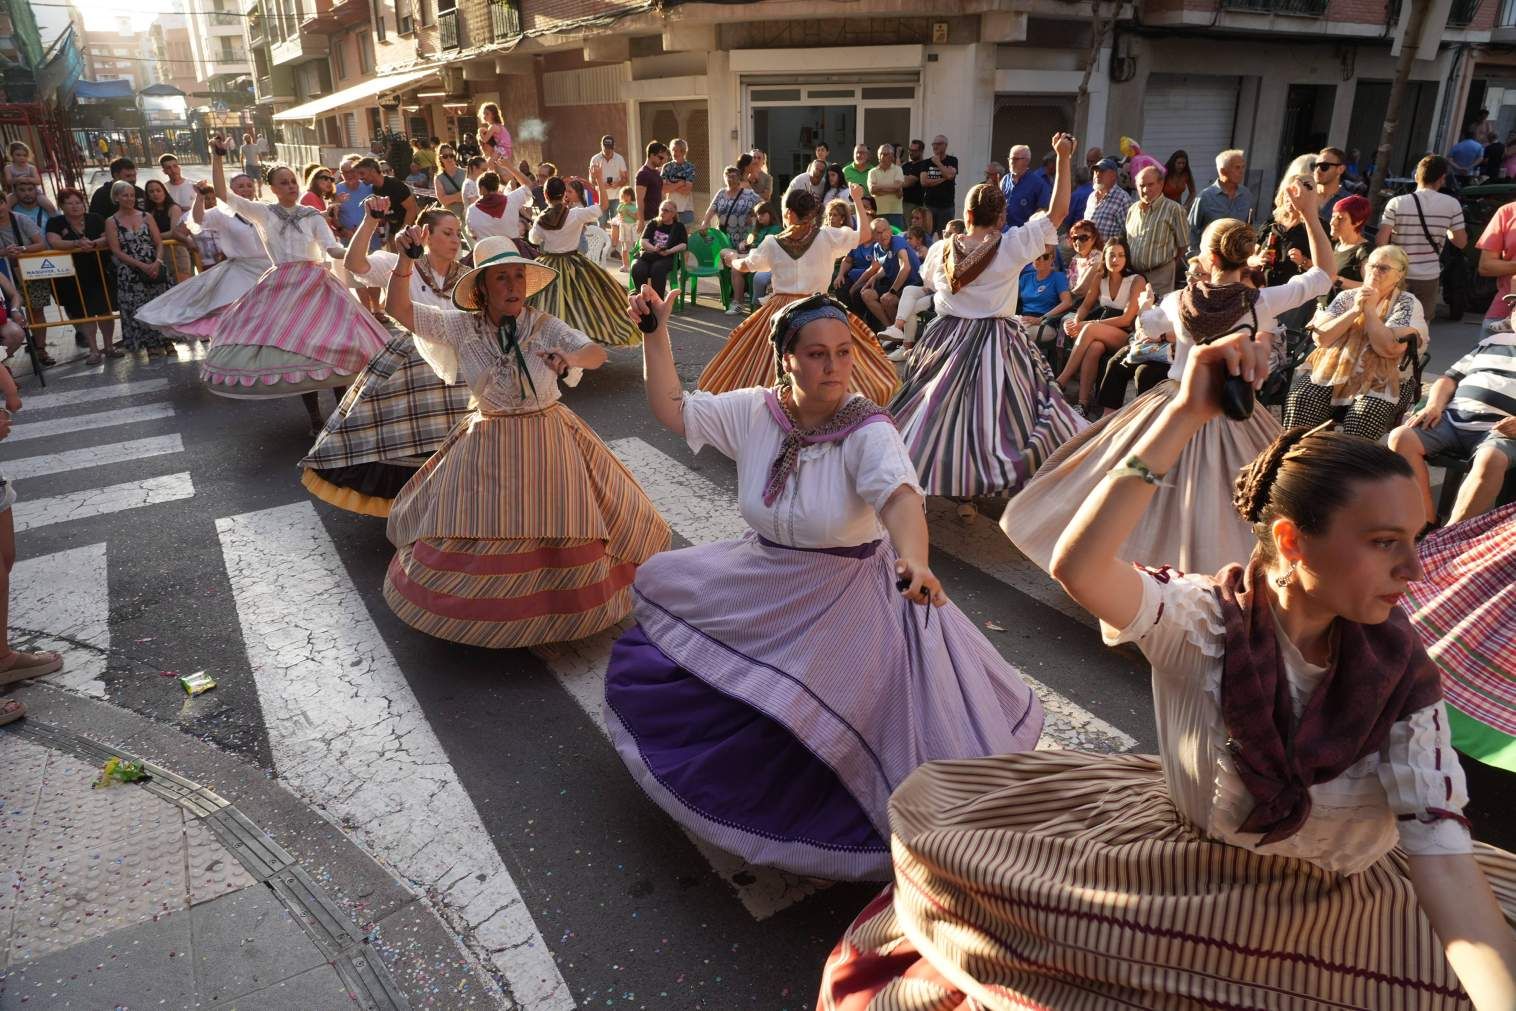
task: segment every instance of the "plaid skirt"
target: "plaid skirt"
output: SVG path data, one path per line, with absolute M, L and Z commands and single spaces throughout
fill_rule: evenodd
M 1361 874 L 1344 877 L 1297 859 L 1267 856 L 1204 838 L 1180 818 L 1169 799 L 1157 758 L 1051 751 L 923 765 L 897 790 L 891 802 L 894 884 L 853 922 L 825 965 L 818 1007 L 822 1011 L 944 1011 L 973 1008 L 1108 1011 L 1112 1009 L 1280 1009 L 1284 1011 L 1467 1011 L 1469 1003 L 1415 897 L 1401 852 L 1394 850 Z M 1476 842 L 1475 855 L 1509 921 L 1516 922 L 1516 857 Z
M 1418 549 L 1426 578 L 1407 587 L 1405 604 L 1431 658 L 1441 670 L 1454 746 L 1460 752 L 1496 767 L 1516 772 L 1516 507 L 1516 502 L 1428 535 Z
M 717 394 L 745 388 L 772 387 L 777 381 L 773 350 L 769 337 L 772 320 L 783 307 L 806 296 L 786 293 L 773 295 L 765 304 L 735 327 L 723 346 L 702 372 L 697 383 L 698 389 Z M 849 312 L 849 325 L 853 335 L 853 371 L 850 389 L 881 405 L 886 405 L 900 384 L 895 368 L 882 351 L 875 336 L 861 319 Z
M 467 418 L 395 497 L 388 517 L 388 537 L 398 550 L 386 573 L 384 596 L 398 617 L 422 632 L 452 641 L 493 648 L 511 648 L 584 638 L 621 620 L 632 609 L 631 585 L 637 566 L 669 545 L 671 532 L 631 473 L 575 414 L 559 403 L 537 412 L 505 415 L 476 413 Z

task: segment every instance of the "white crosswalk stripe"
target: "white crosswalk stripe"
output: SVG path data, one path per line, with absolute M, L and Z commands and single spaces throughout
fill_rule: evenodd
M 185 471 L 146 479 L 139 482 L 128 482 L 33 500 L 22 499 L 12 506 L 15 532 L 43 526 L 118 512 L 192 497 L 195 493 L 190 474 Z
M 182 452 L 184 448 L 181 435 L 175 434 L 151 437 L 5 461 L 2 469 L 6 478 L 13 481 L 104 465 Z
M 60 651 L 64 658 L 64 669 L 46 679 L 49 684 L 69 688 L 97 698 L 107 697 L 103 679 L 110 651 L 109 610 L 106 543 L 98 543 L 17 561 L 11 573 L 9 627 L 10 645 L 16 649 Z
M 368 850 L 394 866 L 437 904 L 444 917 L 477 941 L 476 954 L 494 963 L 519 1003 L 536 1011 L 556 1011 L 576 1006 L 565 981 L 475 807 L 346 570 L 313 505 L 303 502 L 216 521 L 249 660 L 265 715 L 270 748 L 281 778 L 310 802 L 349 825 Z
M 27 411 L 40 411 L 63 407 L 165 392 L 169 387 L 168 379 L 154 379 L 122 382 L 81 389 L 70 389 L 66 391 L 32 394 L 23 398 L 23 409 Z
M 33 422 L 16 421 L 4 445 L 46 437 L 68 435 L 81 431 L 113 429 L 123 425 L 156 421 L 175 416 L 174 406 L 168 403 L 153 403 L 145 405 L 99 412 L 76 414 Z

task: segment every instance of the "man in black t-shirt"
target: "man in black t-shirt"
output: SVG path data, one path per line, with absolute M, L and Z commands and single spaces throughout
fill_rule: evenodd
M 657 216 L 648 221 L 642 233 L 640 255 L 630 268 L 630 276 L 639 288 L 643 283 L 650 283 L 660 297 L 666 296 L 668 275 L 687 247 L 687 228 L 678 219 L 677 207 L 672 200 L 665 200 L 660 204 Z
M 358 161 L 355 167 L 361 180 L 371 186 L 373 195 L 388 197 L 390 210 L 386 216 L 386 248 L 392 247 L 392 237 L 400 231 L 414 223 L 419 214 L 419 207 L 409 186 L 399 179 L 381 174 L 377 160 L 370 156 Z
M 919 178 L 931 165 L 924 155 L 925 147 L 924 142 L 918 139 L 912 139 L 909 144 L 907 155 L 901 166 L 904 174 L 902 196 L 904 217 L 908 223 L 913 210 L 924 205 L 924 191 Z
M 932 214 L 931 232 L 938 232 L 955 216 L 956 198 L 956 177 L 958 173 L 958 160 L 953 156 L 947 154 L 947 137 L 938 134 L 932 141 L 932 152 L 920 176 L 924 194 L 924 205 Z
M 136 205 L 138 210 L 145 208 L 145 193 L 141 187 L 136 187 L 137 169 L 134 162 L 130 158 L 121 157 L 112 161 L 109 167 L 111 179 L 98 188 L 91 196 L 88 211 L 107 219 L 117 211 L 116 202 L 111 198 L 110 191 L 115 182 L 124 180 L 134 185 L 136 193 Z

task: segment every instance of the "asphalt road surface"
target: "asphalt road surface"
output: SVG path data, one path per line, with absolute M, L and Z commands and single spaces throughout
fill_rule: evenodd
M 12 592 L 13 639 L 68 651 L 69 669 L 56 680 L 218 744 L 279 779 L 429 895 L 504 989 L 530 1008 L 797 1009 L 813 1007 L 820 966 L 840 933 L 878 886 L 814 882 L 752 867 L 691 840 L 643 796 L 606 739 L 600 713 L 604 671 L 614 631 L 588 641 L 532 651 L 485 651 L 427 638 L 395 619 L 379 591 L 391 552 L 382 521 L 337 511 L 304 493 L 296 464 L 311 443 L 298 400 L 234 401 L 212 396 L 199 382 L 194 350 L 181 346 L 178 359 L 64 365 L 50 372 L 46 390 L 23 378 L 24 410 L 0 451 L 0 471 L 16 482 L 18 562 Z M 1049 714 L 1044 746 L 1153 750 L 1155 741 L 1147 671 L 1137 654 L 1102 647 L 1094 623 L 1012 548 L 988 517 L 965 525 L 944 502 L 931 505 L 934 567 L 954 600 L 1008 659 L 1039 684 Z M 709 450 L 696 457 L 646 410 L 638 351 L 620 351 L 564 398 L 637 474 L 675 530 L 675 547 L 735 535 L 742 529 L 731 462 Z M 677 318 L 674 348 L 688 386 L 735 321 L 702 308 Z M 1485 774 L 1474 815 L 1482 836 L 1503 842 L 1489 813 L 1513 798 L 1509 780 Z M 188 700 L 174 676 L 205 670 L 218 688 Z

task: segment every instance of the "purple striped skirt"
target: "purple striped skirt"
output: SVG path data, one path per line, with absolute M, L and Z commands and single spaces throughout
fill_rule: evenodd
M 887 802 L 894 788 L 922 762 L 1033 749 L 1044 724 L 1041 704 L 1013 668 L 953 604 L 934 609 L 905 602 L 894 588 L 895 553 L 887 541 L 840 549 L 805 550 L 776 545 L 750 533 L 743 538 L 658 554 L 639 567 L 634 586 L 636 625 L 616 642 L 607 676 L 607 722 L 620 755 L 647 794 L 685 829 L 755 864 L 829 878 L 883 880 L 889 877 Z

